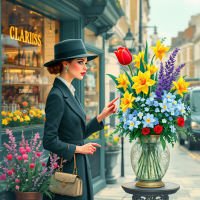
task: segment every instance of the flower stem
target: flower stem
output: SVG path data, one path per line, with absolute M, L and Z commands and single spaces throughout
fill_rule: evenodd
M 128 66 L 131 72 L 133 78 L 133 73 L 131 68 L 129 64 L 128 65 Z

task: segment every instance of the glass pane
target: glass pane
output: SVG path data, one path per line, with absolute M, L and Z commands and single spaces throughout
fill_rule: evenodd
M 103 48 L 103 37 L 99 35 L 99 36 L 96 37 L 94 32 L 86 28 L 85 29 L 85 43 L 86 43 L 101 49 Z
M 85 75 L 84 87 L 85 89 L 85 105 L 86 119 L 86 123 L 87 123 L 93 118 L 99 114 L 99 57 L 98 57 L 93 60 L 89 61 L 88 62 L 87 67 L 87 71 Z M 99 131 L 98 131 L 89 136 L 87 139 L 90 140 L 99 138 Z M 96 53 L 92 53 L 88 52 L 90 54 L 94 54 Z
M 2 32 L 1 36 L 2 78 L 2 105 L 1 109 L 2 119 L 2 128 L 3 132 L 7 127 L 14 127 L 29 125 L 34 125 L 43 124 L 45 119 L 45 115 L 44 111 L 46 98 L 52 85 L 49 80 L 47 68 L 43 67 L 43 63 L 53 58 L 54 54 L 53 49 L 55 42 L 59 40 L 58 35 L 55 30 L 55 26 L 57 27 L 59 22 L 48 19 L 44 17 L 40 14 L 9 2 L 7 1 L 2 1 L 1 6 Z

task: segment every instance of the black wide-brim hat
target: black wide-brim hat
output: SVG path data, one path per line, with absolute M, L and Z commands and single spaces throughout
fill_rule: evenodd
M 66 39 L 68 40 L 64 40 L 54 45 L 54 59 L 50 61 L 45 63 L 44 66 L 47 67 L 57 62 L 62 61 L 69 59 L 84 57 L 87 57 L 87 61 L 93 60 L 94 59 L 98 57 L 100 55 L 88 54 L 87 53 L 87 52 L 83 42 L 81 39 Z

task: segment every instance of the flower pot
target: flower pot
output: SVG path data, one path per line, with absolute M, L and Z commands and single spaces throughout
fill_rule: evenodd
M 42 200 L 42 193 L 40 192 L 41 193 L 35 192 L 24 192 L 14 191 L 16 199 L 15 197 L 15 200 Z
M 170 159 L 170 152 L 168 147 L 166 146 L 164 151 L 161 144 L 160 137 L 160 135 L 150 135 L 150 138 L 144 137 L 143 145 L 141 145 L 140 139 L 135 143 L 131 149 L 130 155 L 131 163 L 133 170 L 135 174 L 138 177 L 139 181 L 135 185 L 139 187 L 152 188 L 162 187 L 166 185 L 161 181 L 164 176 L 168 168 Z
M 117 158 L 120 151 L 120 150 L 116 151 L 108 151 L 106 152 L 105 150 L 105 167 L 106 171 L 105 173 L 106 183 L 111 184 L 116 183 L 116 179 L 114 175 L 112 173 L 113 168 L 116 166 L 117 162 Z

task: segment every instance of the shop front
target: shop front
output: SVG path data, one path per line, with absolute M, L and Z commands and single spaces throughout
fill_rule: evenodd
M 115 6 L 117 0 L 105 1 L 99 1 L 86 0 L 80 1 L 76 0 L 72 2 L 63 0 L 57 1 L 17 0 L 2 0 L 1 3 L 1 66 L 1 124 L 0 147 L 0 162 L 3 162 L 3 158 L 8 154 L 3 143 L 8 141 L 8 136 L 6 133 L 6 129 L 12 130 L 17 142 L 21 141 L 21 134 L 23 133 L 26 139 L 31 140 L 32 135 L 39 132 L 42 140 L 45 120 L 45 114 L 44 110 L 48 94 L 57 75 L 50 75 L 46 68 L 42 66 L 44 63 L 54 58 L 54 45 L 59 42 L 65 39 L 82 39 L 85 44 L 88 53 L 100 55 L 99 57 L 89 62 L 87 66 L 88 70 L 83 80 L 72 80 L 74 86 L 87 115 L 86 120 L 87 123 L 104 109 L 104 88 L 105 64 L 104 47 L 105 35 L 108 30 L 117 23 L 117 21 L 123 14 L 122 9 Z M 99 132 L 94 133 L 84 141 L 87 142 L 95 142 L 101 144 L 101 148 L 97 148 L 97 151 L 93 155 L 89 157 L 94 188 L 94 194 L 105 187 L 104 148 L 104 129 Z M 45 151 L 45 162 L 50 152 Z M 5 195 L 0 189 L 0 199 Z

